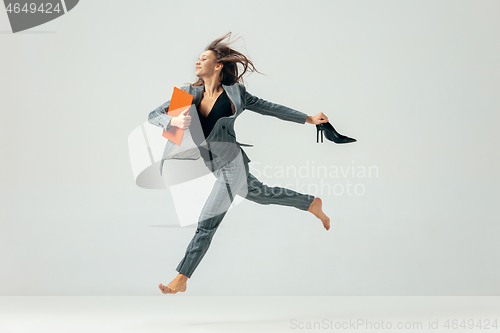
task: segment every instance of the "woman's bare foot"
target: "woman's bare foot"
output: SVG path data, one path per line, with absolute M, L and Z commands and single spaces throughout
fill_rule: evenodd
M 174 294 L 178 292 L 185 292 L 186 290 L 186 284 L 188 277 L 180 273 L 166 286 L 160 283 L 159 287 L 163 294 Z
M 329 230 L 330 226 L 330 219 L 326 216 L 322 210 L 322 201 L 319 197 L 315 197 L 308 210 L 310 212 L 314 215 L 321 220 L 326 230 Z

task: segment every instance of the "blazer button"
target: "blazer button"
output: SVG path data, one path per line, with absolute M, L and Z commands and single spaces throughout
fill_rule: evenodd
M 223 124 L 222 128 L 225 129 L 225 126 Z

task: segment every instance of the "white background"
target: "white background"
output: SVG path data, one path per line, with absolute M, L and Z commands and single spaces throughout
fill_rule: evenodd
M 178 1 L 83 1 L 62 17 L 29 30 L 12 35 L 6 12 L 0 11 L 1 74 L 0 79 L 1 186 L 0 191 L 0 295 L 158 295 L 158 284 L 172 280 L 195 228 L 180 228 L 168 190 L 145 190 L 134 185 L 126 139 L 132 130 L 147 120 L 148 113 L 170 98 L 173 88 L 195 81 L 195 61 L 211 41 L 230 31 L 241 39 L 232 46 L 249 56 L 259 71 L 244 81 L 250 94 L 314 115 L 323 111 L 338 131 L 359 141 L 352 144 L 317 143 L 314 125 L 286 122 L 246 110 L 235 124 L 238 141 L 255 145 L 244 149 L 252 161 L 250 171 L 269 186 L 283 186 L 321 197 L 332 226 L 328 232 L 312 214 L 293 208 L 244 202 L 227 213 L 206 255 L 188 283 L 189 295 L 500 295 L 498 187 L 500 183 L 498 150 L 499 98 L 500 4 L 496 1 L 245 1 L 234 2 Z M 364 169 L 374 167 L 378 172 L 369 176 L 301 177 L 273 172 L 288 166 L 312 170 L 312 166 Z M 349 183 L 364 189 L 363 195 L 339 193 Z M 327 192 L 336 184 L 337 193 Z

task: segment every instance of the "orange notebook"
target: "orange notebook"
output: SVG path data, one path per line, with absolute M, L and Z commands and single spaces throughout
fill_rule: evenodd
M 186 110 L 186 107 L 190 107 L 192 103 L 194 96 L 174 86 L 174 89 L 170 103 L 168 109 L 167 114 L 174 117 L 178 116 L 180 113 Z M 167 131 L 164 130 L 162 136 L 180 146 L 184 130 L 174 126 Z

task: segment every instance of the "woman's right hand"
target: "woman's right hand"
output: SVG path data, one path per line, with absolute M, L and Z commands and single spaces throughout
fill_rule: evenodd
M 187 109 L 180 113 L 177 117 L 173 117 L 170 122 L 171 126 L 175 126 L 181 129 L 187 129 L 189 126 L 191 122 L 191 116 L 187 115 L 188 112 L 190 108 L 189 106 Z

